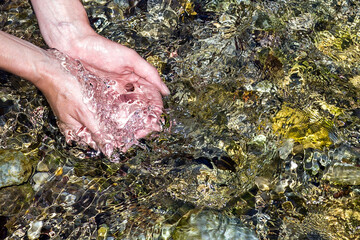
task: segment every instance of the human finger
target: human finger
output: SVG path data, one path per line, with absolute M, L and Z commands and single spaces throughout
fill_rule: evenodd
M 156 86 L 163 95 L 167 95 L 171 94 L 165 83 L 162 81 L 156 68 L 154 67 L 133 50 L 132 49 L 128 49 L 130 55 L 128 59 L 129 60 L 129 64 L 133 69 L 135 73 L 145 79 L 149 82 Z

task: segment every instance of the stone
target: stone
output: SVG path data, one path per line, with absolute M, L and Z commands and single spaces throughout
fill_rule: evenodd
M 292 151 L 294 144 L 294 143 L 293 139 L 287 139 L 282 145 L 279 149 L 279 155 L 281 159 L 285 160 Z
M 98 230 L 98 239 L 106 239 L 107 235 L 108 235 L 109 227 L 107 225 L 103 224 Z
M 342 185 L 360 185 L 360 168 L 350 164 L 343 164 L 337 163 L 332 166 L 331 166 L 323 177 L 323 180 L 326 180 L 333 184 Z
M 23 184 L 19 186 L 11 186 L 1 189 L 0 190 L 0 215 L 5 216 L 10 216 L 18 213 L 25 210 L 31 205 L 31 201 L 34 197 L 34 193 L 33 189 L 29 183 L 27 184 Z
M 32 173 L 32 169 L 31 158 L 23 153 L 19 151 L 7 150 L 0 150 L 0 188 L 8 186 L 17 185 L 21 184 L 27 181 Z
M 198 212 L 195 210 L 190 214 L 181 219 L 172 236 L 174 240 L 199 239 L 220 239 L 224 240 L 233 239 L 249 239 L 247 240 L 257 239 L 254 233 L 249 229 L 243 226 L 239 219 L 234 218 L 230 218 L 217 212 L 207 210 Z
M 37 165 L 36 171 L 37 170 L 39 172 L 48 172 L 49 170 L 49 168 L 47 164 L 42 161 L 40 161 Z
M 271 186 L 271 184 L 269 180 L 269 179 L 262 177 L 256 177 L 255 179 L 255 183 L 258 188 L 262 191 L 266 191 L 270 190 Z
M 277 134 L 282 135 L 286 138 L 290 138 L 299 143 L 303 145 L 305 149 L 308 148 L 321 149 L 325 146 L 329 147 L 332 143 L 329 137 L 329 132 L 326 120 L 312 113 L 310 109 L 303 110 L 291 108 L 287 106 L 283 106 L 273 119 L 273 129 Z
M 46 172 L 39 172 L 33 175 L 35 176 L 32 177 L 32 181 L 33 180 L 35 184 L 33 186 L 34 191 L 35 191 L 39 190 L 40 186 L 44 183 L 45 183 L 48 178 L 49 178 L 50 174 Z
M 27 235 L 30 240 L 34 240 L 39 238 L 40 236 L 40 232 L 42 228 L 43 224 L 43 222 L 41 221 L 34 221 L 30 223 L 30 227 L 27 233 Z
M 358 75 L 350 79 L 350 81 L 356 88 L 360 89 L 360 75 Z
M 236 176 L 233 172 L 216 169 L 211 169 L 205 166 L 197 167 L 199 166 L 193 166 L 189 172 L 185 172 L 178 178 L 167 189 L 170 195 L 176 199 L 182 200 L 203 207 L 207 207 L 215 209 L 220 209 L 226 206 L 226 205 L 233 197 L 241 192 L 241 188 L 233 188 L 229 187 L 229 183 L 236 181 Z M 191 175 L 186 174 L 191 172 Z

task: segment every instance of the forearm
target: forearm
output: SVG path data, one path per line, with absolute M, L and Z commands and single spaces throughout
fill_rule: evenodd
M 30 43 L 18 38 L 1 31 L 0 32 L 0 68 L 4 70 L 12 73 L 26 79 L 30 81 L 36 85 L 38 85 L 41 80 L 41 76 L 40 74 L 39 67 L 42 63 L 46 62 L 48 58 L 46 51 Z
M 61 51 L 68 53 L 79 38 L 95 33 L 91 27 L 90 27 L 86 12 L 82 4 L 79 0 L 31 0 L 35 13 L 37 17 L 40 29 L 43 37 L 48 46 L 52 48 L 56 48 Z

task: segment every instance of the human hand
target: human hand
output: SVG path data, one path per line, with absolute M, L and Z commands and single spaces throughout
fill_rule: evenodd
M 112 125 L 119 126 L 118 130 L 123 128 L 122 124 L 126 118 L 128 122 L 133 121 L 135 115 L 141 111 L 142 115 L 138 119 L 148 119 L 136 128 L 131 127 L 135 139 L 143 137 L 152 131 L 160 131 L 159 120 L 162 109 L 162 102 L 161 95 L 169 95 L 169 90 L 160 78 L 157 70 L 143 59 L 133 50 L 109 40 L 97 34 L 90 26 L 86 14 L 80 2 L 75 0 L 50 1 L 31 0 L 38 19 L 41 32 L 47 44 L 51 47 L 63 52 L 74 59 L 80 60 L 84 67 L 100 79 L 106 79 L 114 82 L 109 91 L 103 87 L 103 96 L 97 96 L 96 101 L 101 102 L 109 96 L 114 100 L 111 104 L 100 104 L 108 107 L 112 105 L 112 109 L 104 108 L 97 108 L 86 106 L 92 115 L 85 109 L 65 109 L 63 105 L 51 100 L 53 97 L 45 93 L 51 105 L 59 119 L 59 126 L 69 141 L 74 140 L 88 144 L 95 148 L 93 141 L 107 155 L 112 151 L 110 142 L 115 142 L 121 138 L 121 131 L 112 136 L 101 132 L 110 132 L 101 127 L 101 119 L 113 119 L 113 115 L 123 120 L 114 120 Z M 82 98 L 72 98 L 71 94 L 80 94 L 79 89 L 88 87 L 88 85 L 76 86 L 77 90 L 71 89 L 71 82 L 69 82 L 69 93 L 64 95 L 69 103 L 74 102 L 71 108 L 85 107 L 75 102 L 84 100 L 84 89 Z M 59 91 L 52 94 L 60 94 L 65 90 L 58 87 L 59 83 L 51 82 L 54 88 Z M 124 151 L 132 144 L 114 145 Z M 116 102 L 123 106 L 128 106 L 119 108 L 112 103 Z M 102 116 L 102 112 L 108 112 L 107 117 Z M 72 72 L 78 79 L 80 75 Z M 153 110 L 147 112 L 146 107 Z M 47 88 L 42 91 L 52 91 Z M 109 125 L 104 128 L 109 129 Z
M 163 106 L 160 94 L 156 88 L 144 79 L 138 77 L 133 75 L 125 81 L 119 81 L 113 78 L 112 79 L 97 76 L 88 71 L 81 63 L 57 51 L 52 50 L 49 55 L 49 63 L 41 71 L 43 74 L 43 78 L 38 87 L 45 95 L 55 114 L 58 118 L 58 124 L 61 131 L 65 136 L 68 143 L 75 141 L 83 145 L 89 145 L 95 149 L 99 149 L 110 158 L 115 148 L 125 151 L 134 144 L 137 143 L 137 139 L 141 138 L 153 131 L 160 131 L 159 121 Z
M 73 58 L 81 60 L 89 68 L 100 70 L 104 74 L 114 74 L 125 76 L 133 73 L 138 76 L 143 78 L 158 89 L 164 95 L 169 94 L 169 91 L 164 83 L 162 82 L 156 69 L 139 56 L 135 51 L 126 47 L 111 41 L 97 34 L 90 26 L 86 12 L 80 1 L 74 0 L 61 0 L 63 1 L 51 0 L 46 1 L 38 0 L 30 0 L 37 16 L 41 32 L 44 39 L 50 48 L 55 48 Z
M 122 130 L 114 134 L 117 125 L 122 125 L 129 117 L 133 112 L 126 111 L 123 107 L 115 107 L 107 111 L 113 111 L 105 118 L 99 119 L 98 115 L 103 111 L 99 108 L 93 110 L 98 121 L 101 120 L 96 129 L 95 125 L 91 128 L 87 127 L 81 132 L 88 130 L 92 136 L 90 140 L 95 142 L 103 153 L 110 156 L 114 148 L 118 148 L 125 151 L 138 139 L 144 137 L 153 131 L 160 131 L 159 120 L 163 106 L 160 92 L 164 95 L 169 94 L 169 90 L 160 78 L 157 70 L 148 63 L 133 50 L 111 41 L 96 34 L 92 34 L 85 37 L 80 37 L 72 46 L 68 53 L 72 58 L 79 59 L 86 69 L 101 78 L 115 80 L 117 93 L 125 94 L 142 102 L 140 105 L 132 105 L 133 111 L 138 111 L 142 109 L 139 114 L 143 114 L 142 118 L 149 118 L 142 113 L 146 110 L 141 105 L 145 104 L 149 107 L 156 109 L 149 114 L 153 116 L 145 122 L 145 126 L 138 120 L 136 128 L 130 127 L 135 134 L 131 137 L 131 132 Z M 76 136 L 78 130 L 72 130 L 74 126 L 59 125 L 64 133 L 66 128 L 72 135 L 66 134 L 68 141 L 72 140 L 81 141 Z M 107 121 L 105 119 L 113 118 L 114 115 L 119 119 L 118 124 L 113 124 L 112 129 L 113 135 L 105 130 L 102 123 Z M 110 94 L 107 89 L 103 89 L 101 93 L 105 99 Z M 81 139 L 90 139 L 86 133 Z M 99 95 L 98 99 L 102 98 Z M 86 140 L 85 143 L 89 144 Z

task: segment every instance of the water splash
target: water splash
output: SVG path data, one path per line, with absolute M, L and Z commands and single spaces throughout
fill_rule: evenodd
M 60 61 L 62 66 L 78 80 L 82 88 L 83 100 L 90 111 L 94 114 L 99 127 L 99 131 L 95 133 L 91 132 L 85 127 L 78 129 L 68 129 L 60 123 L 58 123 L 60 129 L 66 138 L 67 142 L 75 141 L 81 144 L 86 144 L 97 150 L 100 150 L 113 161 L 117 161 L 117 157 L 114 153 L 116 149 L 124 152 L 130 148 L 133 144 L 138 144 L 138 139 L 152 131 L 160 131 L 161 129 L 159 122 L 162 111 L 162 105 L 153 101 L 154 89 L 147 85 L 145 79 L 139 78 L 136 80 L 127 80 L 121 82 L 96 75 L 84 67 L 82 63 L 54 49 L 50 49 L 51 53 Z

